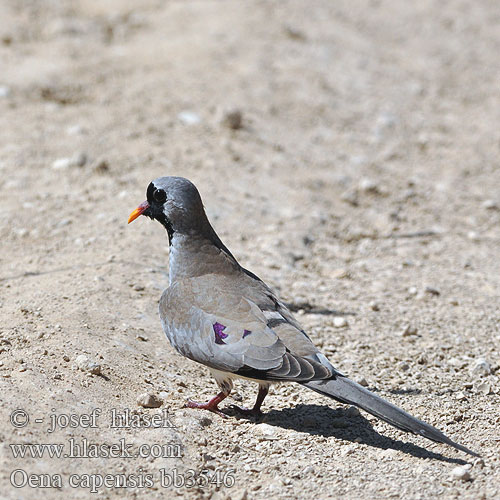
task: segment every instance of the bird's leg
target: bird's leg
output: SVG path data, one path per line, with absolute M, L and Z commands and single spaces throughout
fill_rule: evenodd
M 227 419 L 226 415 L 221 412 L 218 407 L 218 404 L 224 400 L 229 394 L 222 391 L 206 403 L 201 403 L 190 400 L 188 400 L 186 406 L 190 408 L 205 409 L 213 412 Z
M 258 417 L 262 416 L 261 406 L 263 402 L 269 391 L 269 385 L 263 385 L 259 384 L 259 389 L 255 404 L 252 409 L 243 408 L 239 407 L 236 407 L 239 412 L 246 415 Z
M 229 379 L 224 379 L 216 378 L 217 383 L 222 391 L 206 403 L 201 403 L 190 400 L 188 400 L 186 406 L 190 408 L 204 409 L 215 413 L 227 419 L 227 416 L 219 410 L 218 406 L 230 393 L 233 387 L 233 382 Z

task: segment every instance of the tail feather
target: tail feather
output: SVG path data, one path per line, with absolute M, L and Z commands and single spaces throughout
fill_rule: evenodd
M 335 379 L 312 381 L 302 384 L 302 385 L 321 394 L 326 395 L 343 403 L 354 405 L 359 407 L 371 414 L 402 430 L 423 436 L 433 441 L 447 444 L 470 455 L 478 457 L 479 455 L 464 446 L 454 442 L 436 428 L 412 416 L 393 404 L 388 402 L 346 377 L 337 375 Z

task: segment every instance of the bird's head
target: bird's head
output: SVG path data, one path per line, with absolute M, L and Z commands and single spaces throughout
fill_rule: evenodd
M 128 224 L 141 215 L 147 216 L 160 222 L 167 230 L 170 241 L 175 232 L 188 234 L 201 228 L 206 219 L 201 198 L 195 185 L 185 178 L 179 177 L 161 177 L 152 181 L 149 185 L 146 192 L 147 200 L 140 204 L 129 216 Z

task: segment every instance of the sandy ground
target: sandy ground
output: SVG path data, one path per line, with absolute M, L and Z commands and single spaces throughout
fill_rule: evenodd
M 491 499 L 500 497 L 500 314 L 500 65 L 500 4 L 494 1 L 416 2 L 383 1 L 247 1 L 3 0 L 0 4 L 0 239 L 0 384 L 1 497 L 10 499 L 123 498 L 304 499 L 442 498 Z M 273 285 L 296 310 L 301 323 L 339 369 L 483 455 L 481 460 L 410 435 L 292 384 L 276 387 L 265 403 L 266 416 L 261 423 L 240 418 L 229 408 L 227 419 L 182 407 L 188 397 L 206 400 L 217 391 L 205 368 L 177 356 L 163 336 L 157 315 L 157 303 L 168 276 L 168 243 L 161 226 L 144 218 L 127 227 L 127 215 L 143 200 L 148 182 L 159 175 L 182 175 L 197 183 L 216 231 L 242 264 Z M 12 444 L 62 444 L 66 454 L 71 442 L 82 445 L 101 445 L 98 457 L 14 458 Z M 228 404 L 253 404 L 255 385 L 240 383 Z M 141 445 L 170 445 L 163 448 L 142 448 L 144 456 L 103 456 L 121 442 L 137 451 Z M 111 428 L 111 410 L 132 412 L 126 428 Z M 161 408 L 141 408 L 137 399 L 149 392 L 164 402 Z M 223 118 L 234 109 L 242 113 L 242 127 L 234 131 Z M 130 488 L 93 487 L 108 473 L 111 482 L 126 479 Z M 151 415 L 160 415 L 161 428 L 146 428 Z M 473 466 L 461 479 L 452 472 L 467 463 Z M 53 488 L 39 489 L 47 480 L 49 474 Z M 54 415 L 59 425 L 50 433 Z

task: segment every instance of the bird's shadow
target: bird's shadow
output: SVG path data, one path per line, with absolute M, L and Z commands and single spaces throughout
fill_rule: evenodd
M 350 410 L 341 408 L 333 409 L 327 406 L 312 404 L 300 404 L 293 408 L 286 408 L 279 410 L 272 410 L 257 418 L 241 414 L 235 407 L 230 407 L 224 411 L 229 415 L 254 421 L 261 422 L 274 426 L 320 436 L 335 438 L 368 445 L 385 450 L 393 449 L 418 458 L 438 460 L 450 463 L 464 465 L 469 462 L 456 458 L 451 458 L 410 443 L 392 439 L 378 433 L 367 419 L 360 414 L 353 416 Z
M 295 313 L 301 310 L 306 314 L 330 315 L 339 316 L 354 316 L 357 314 L 352 311 L 342 311 L 331 309 L 325 307 L 312 304 L 308 302 L 285 302 L 285 305 L 290 311 Z

